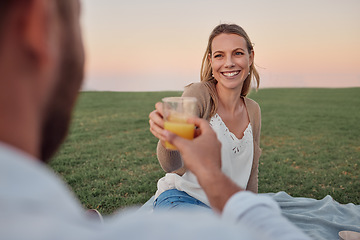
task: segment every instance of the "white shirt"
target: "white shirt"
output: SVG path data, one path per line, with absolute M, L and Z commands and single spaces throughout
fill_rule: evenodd
M 210 119 L 210 124 L 216 133 L 218 138 L 222 145 L 221 151 L 222 171 L 233 181 L 242 188 L 246 189 L 250 175 L 253 162 L 254 149 L 252 129 L 250 122 L 247 127 L 243 133 L 243 137 L 239 139 L 231 132 L 218 114 L 217 113 Z
M 279 208 L 275 202 L 268 197 L 255 195 L 249 192 L 241 192 L 234 195 L 227 203 L 221 216 L 212 214 L 189 212 L 168 212 L 148 214 L 133 211 L 123 212 L 110 217 L 105 217 L 103 225 L 85 216 L 84 210 L 65 184 L 49 168 L 32 157 L 16 149 L 0 143 L 0 239 L 9 240 L 16 240 L 31 239 L 38 240 L 47 239 L 51 240 L 64 239 L 90 240 L 95 239 L 108 240 L 117 239 L 153 239 L 160 240 L 177 239 L 181 240 L 202 239 L 216 240 L 221 239 L 287 239 L 310 239 L 282 216 Z
M 250 122 L 244 133 L 243 137 L 239 139 L 231 132 L 229 130 L 219 115 L 217 113 L 211 118 L 209 123 L 217 135 L 218 140 L 221 142 L 222 171 L 233 181 L 242 188 L 246 189 L 250 175 L 253 161 L 254 148 L 253 143 L 253 136 Z M 155 199 L 163 192 L 170 189 L 176 189 L 180 191 L 184 191 L 191 196 L 208 205 L 209 203 L 207 196 L 199 184 L 196 177 L 192 172 L 187 170 L 182 177 L 174 173 L 168 173 L 162 178 L 158 180 L 157 187 L 157 191 L 155 194 Z

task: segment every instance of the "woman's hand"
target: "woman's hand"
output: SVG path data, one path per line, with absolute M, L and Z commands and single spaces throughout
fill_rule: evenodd
M 163 110 L 163 103 L 159 102 L 155 104 L 155 110 L 153 111 L 149 114 L 149 118 L 150 130 L 153 135 L 160 140 L 162 145 L 164 146 L 165 144 L 164 129 Z

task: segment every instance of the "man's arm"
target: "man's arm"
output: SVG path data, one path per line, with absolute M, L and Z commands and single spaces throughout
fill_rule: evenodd
M 277 204 L 271 198 L 264 196 L 259 196 L 247 191 L 244 191 L 226 176 L 221 170 L 221 144 L 218 140 L 214 131 L 212 130 L 207 121 L 200 119 L 193 119 L 189 121 L 193 123 L 198 127 L 196 137 L 192 140 L 185 140 L 165 130 L 164 135 L 167 140 L 178 148 L 182 156 L 185 166 L 196 175 L 199 183 L 206 193 L 212 208 L 221 213 L 223 218 L 246 227 L 249 231 L 257 235 L 259 239 L 309 239 L 303 232 L 282 216 L 281 211 Z

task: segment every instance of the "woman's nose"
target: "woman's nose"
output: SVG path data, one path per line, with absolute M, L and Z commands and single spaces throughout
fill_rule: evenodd
M 235 66 L 235 65 L 231 57 L 228 57 L 226 60 L 225 67 L 227 68 L 231 68 Z

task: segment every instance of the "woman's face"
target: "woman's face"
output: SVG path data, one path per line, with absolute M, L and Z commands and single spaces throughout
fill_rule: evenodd
M 230 89 L 234 89 L 241 90 L 243 85 L 244 81 L 248 75 L 254 56 L 254 52 L 248 53 L 247 47 L 246 40 L 242 37 L 236 34 L 227 34 L 223 33 L 213 38 L 212 44 L 211 55 L 209 55 L 211 65 L 214 78 L 216 79 L 221 86 Z

